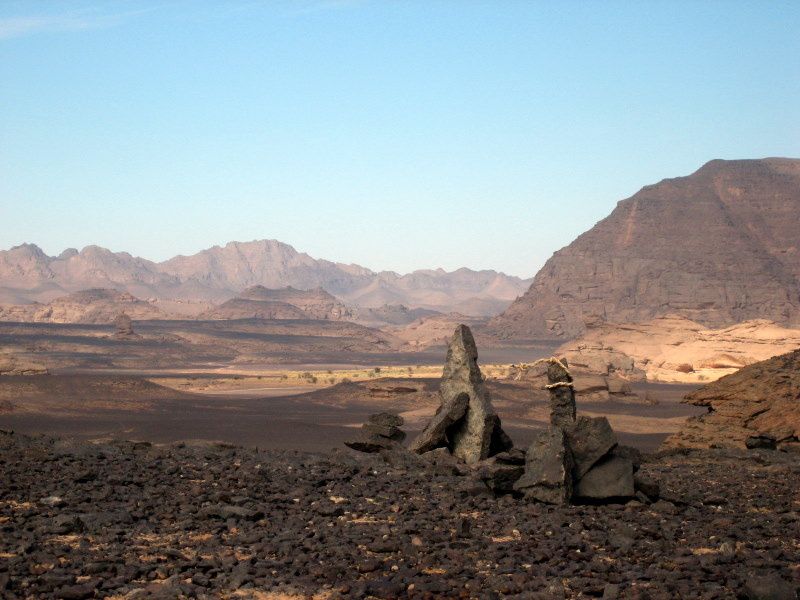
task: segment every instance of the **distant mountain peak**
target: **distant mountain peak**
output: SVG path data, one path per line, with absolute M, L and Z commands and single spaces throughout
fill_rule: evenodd
M 51 300 L 70 292 L 90 288 L 118 288 L 138 297 L 223 302 L 254 286 L 261 286 L 266 290 L 290 289 L 297 293 L 315 289 L 317 297 L 323 294 L 342 299 L 347 304 L 368 307 L 402 303 L 411 307 L 439 311 L 448 311 L 465 307 L 466 300 L 473 309 L 497 314 L 527 287 L 526 282 L 491 271 L 478 272 L 463 268 L 450 273 L 442 269 L 419 271 L 403 275 L 392 272 L 377 273 L 365 267 L 313 258 L 278 240 L 263 239 L 246 242 L 233 241 L 186 256 L 180 255 L 159 263 L 94 245 L 64 251 L 57 257 L 50 257 L 33 244 L 26 244 L 7 251 L 0 251 L 0 302 L 7 297 L 14 303 Z

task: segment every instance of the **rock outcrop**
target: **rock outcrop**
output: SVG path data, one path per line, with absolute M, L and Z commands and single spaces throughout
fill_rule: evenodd
M 689 419 L 683 429 L 666 440 L 663 446 L 670 448 L 748 447 L 787 447 L 800 445 L 800 349 L 747 366 L 738 371 L 687 395 L 684 402 L 709 408 L 707 414 Z
M 336 298 L 321 288 L 302 290 L 289 287 L 278 289 L 271 289 L 258 285 L 245 290 L 235 297 L 200 315 L 200 319 L 242 319 L 246 318 L 279 319 L 349 320 L 354 318 L 355 313 Z
M 632 197 L 620 202 L 611 214 L 566 247 L 556 252 L 536 275 L 530 289 L 490 324 L 496 334 L 505 338 L 570 339 L 579 335 L 596 322 L 634 323 L 673 313 L 710 327 L 722 327 L 751 319 L 767 319 L 783 324 L 800 322 L 800 227 L 796 227 L 800 206 L 800 160 L 771 158 L 762 160 L 711 161 L 693 174 L 645 187 Z
M 448 345 L 447 357 L 440 386 L 441 403 L 435 415 L 417 439 L 413 441 L 410 447 L 412 451 L 421 454 L 444 446 L 455 456 L 467 464 L 475 463 L 511 448 L 513 443 L 502 430 L 500 420 L 492 407 L 488 393 L 485 388 L 483 377 L 477 363 L 478 355 L 476 345 L 470 329 L 465 325 L 458 325 Z
M 126 292 L 121 292 L 115 289 L 94 288 L 79 291 L 56 298 L 46 304 L 35 303 L 31 304 L 0 306 L 0 321 L 24 322 L 71 323 L 108 324 L 121 312 L 125 312 L 138 320 L 163 319 L 169 317 L 151 303 L 140 299 Z

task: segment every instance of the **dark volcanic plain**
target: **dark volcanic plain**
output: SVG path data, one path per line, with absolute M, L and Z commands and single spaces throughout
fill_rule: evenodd
M 765 451 L 697 451 L 647 457 L 641 471 L 662 484 L 659 502 L 553 507 L 506 496 L 495 499 L 471 480 L 409 454 L 355 455 L 342 450 L 327 455 L 221 446 L 168 445 L 122 442 L 95 444 L 0 433 L 0 594 L 4 598 L 255 598 L 407 598 L 734 598 L 747 591 L 750 597 L 783 598 L 787 595 L 757 596 L 758 589 L 788 593 L 800 583 L 800 561 L 797 483 L 800 467 L 795 455 Z

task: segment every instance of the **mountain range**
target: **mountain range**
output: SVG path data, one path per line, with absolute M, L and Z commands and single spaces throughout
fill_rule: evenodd
M 708 327 L 722 327 L 752 319 L 766 319 L 783 324 L 800 324 L 800 159 L 770 158 L 757 160 L 711 160 L 690 176 L 664 180 L 645 187 L 633 196 L 619 202 L 611 214 L 567 246 L 557 251 L 537 274 L 529 290 L 489 324 L 492 331 L 503 339 L 567 339 L 576 337 L 589 327 L 604 322 L 620 324 L 640 322 L 667 315 L 679 315 Z
M 366 308 L 377 308 L 387 304 L 401 304 L 414 308 L 482 315 L 495 315 L 526 290 L 531 281 L 489 270 L 475 271 L 464 268 L 451 272 L 440 269 L 415 271 L 404 275 L 389 271 L 375 272 L 364 267 L 316 259 L 274 239 L 248 242 L 231 242 L 223 246 L 215 246 L 190 256 L 178 256 L 160 263 L 91 245 L 81 250 L 69 249 L 56 256 L 48 256 L 35 244 L 25 244 L 0 252 L 0 304 L 23 304 L 49 301 L 69 293 L 92 288 L 116 289 L 142 299 L 174 300 L 221 303 L 254 286 L 277 289 L 289 286 L 301 290 L 321 288 L 348 304 Z

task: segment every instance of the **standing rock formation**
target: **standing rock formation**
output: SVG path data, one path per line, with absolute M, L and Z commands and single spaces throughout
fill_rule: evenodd
M 551 411 L 550 420 L 552 425 L 558 427 L 566 427 L 575 421 L 576 413 L 575 393 L 573 383 L 573 379 L 566 366 L 566 361 L 553 360 L 548 364 L 547 374 L 549 383 L 547 387 L 550 392 L 550 403 Z
M 501 428 L 500 419 L 493 410 L 488 393 L 485 388 L 483 377 L 477 363 L 478 353 L 472 333 L 466 325 L 458 325 L 449 343 L 445 365 L 440 388 L 441 404 L 436 413 L 419 437 L 412 442 L 410 449 L 419 454 L 446 446 L 453 455 L 468 464 L 474 464 L 492 455 L 510 449 L 513 444 Z
M 611 214 L 566 247 L 556 252 L 537 274 L 529 290 L 491 323 L 491 329 L 500 337 L 563 339 L 576 337 L 590 325 L 605 321 L 624 324 L 645 321 L 668 314 L 677 314 L 709 327 L 727 326 L 750 319 L 767 319 L 783 324 L 800 322 L 800 227 L 796 226 L 800 207 L 800 160 L 771 158 L 762 160 L 711 161 L 689 177 L 670 179 L 645 187 L 632 197 L 620 202 Z
M 631 497 L 635 494 L 634 477 L 635 465 L 631 457 L 638 454 L 631 449 L 619 447 L 617 439 L 606 417 L 576 417 L 575 393 L 571 375 L 565 363 L 552 357 L 547 362 L 551 410 L 550 427 L 538 433 L 527 451 L 524 475 L 514 484 L 514 489 L 535 500 L 553 504 L 567 504 L 573 497 L 596 500 Z

